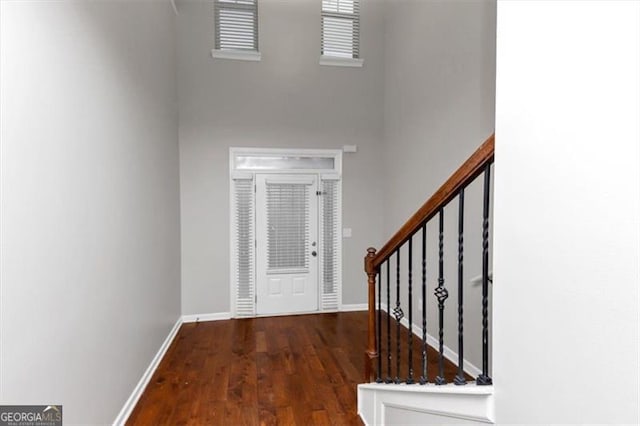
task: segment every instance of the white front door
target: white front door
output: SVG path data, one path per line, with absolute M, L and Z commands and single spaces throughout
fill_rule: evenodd
M 318 311 L 318 175 L 256 174 L 256 234 L 257 238 L 256 265 L 257 314 L 281 314 Z

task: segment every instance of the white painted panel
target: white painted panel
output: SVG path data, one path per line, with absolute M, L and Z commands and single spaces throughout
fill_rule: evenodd
M 391 405 L 385 405 L 384 410 L 383 425 L 419 426 L 428 425 L 432 426 L 458 424 L 469 424 L 473 425 L 482 424 L 481 422 L 465 419 L 432 413 L 404 407 Z
M 297 295 L 304 295 L 305 293 L 305 284 L 307 283 L 308 279 L 303 277 L 296 277 L 298 278 L 293 278 L 292 283 L 293 281 L 292 290 L 292 294 Z
M 268 281 L 268 295 L 269 297 L 276 296 L 282 296 L 282 279 L 276 278 L 269 278 Z
M 387 424 L 421 424 L 494 423 L 494 386 L 477 386 L 473 384 L 458 386 L 452 384 L 440 386 L 432 384 L 422 385 L 368 384 L 358 385 L 358 413 L 368 425 Z

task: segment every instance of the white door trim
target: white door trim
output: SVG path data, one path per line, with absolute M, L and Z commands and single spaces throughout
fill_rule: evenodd
M 342 303 L 342 240 L 341 236 L 342 224 L 342 149 L 289 149 L 230 147 L 229 152 L 229 180 L 230 232 L 229 236 L 230 252 L 229 272 L 230 282 L 230 310 L 232 318 L 238 317 L 237 306 L 238 283 L 235 269 L 238 256 L 236 244 L 237 227 L 235 220 L 234 179 L 253 180 L 255 192 L 255 174 L 314 174 L 319 176 L 318 185 L 323 180 L 336 180 L 338 185 L 337 190 L 337 203 L 338 207 L 337 222 L 337 227 L 339 231 L 337 265 L 335 265 L 337 277 L 337 308 L 331 310 L 322 308 L 322 281 L 319 270 L 318 283 L 318 296 L 319 308 L 318 312 L 329 312 L 338 310 Z M 260 168 L 252 169 L 244 163 L 241 167 L 236 167 L 238 156 L 271 156 L 296 159 L 307 159 L 311 158 L 314 163 L 333 166 L 325 168 L 295 168 L 269 169 Z M 253 258 L 254 292 L 256 291 L 256 249 L 255 244 L 251 249 Z M 255 211 L 255 195 L 253 201 L 253 213 L 254 217 L 253 228 L 254 238 L 256 232 Z M 318 158 L 327 159 L 332 159 L 333 161 L 313 161 Z M 257 317 L 254 303 L 253 317 Z M 323 238 L 318 234 L 318 239 Z

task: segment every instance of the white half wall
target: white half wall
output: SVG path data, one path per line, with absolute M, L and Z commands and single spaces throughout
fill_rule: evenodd
M 639 364 L 640 152 L 640 2 L 623 1 L 570 1 L 498 1 L 494 271 L 494 382 L 496 389 L 496 419 L 499 424 L 585 424 L 639 423 Z
M 464 386 L 457 386 L 453 384 L 437 385 L 430 383 L 425 385 L 387 384 L 368 383 L 358 385 L 357 389 L 358 397 L 358 414 L 366 425 L 399 425 L 406 426 L 410 425 L 479 424 L 494 423 L 494 386 L 477 386 L 473 384 L 468 384 Z
M 65 424 L 109 424 L 113 422 L 180 315 L 180 280 L 177 115 L 175 72 L 175 16 L 169 1 L 88 2 L 80 1 L 2 1 L 0 5 L 1 193 L 0 400 L 1 404 L 63 404 Z

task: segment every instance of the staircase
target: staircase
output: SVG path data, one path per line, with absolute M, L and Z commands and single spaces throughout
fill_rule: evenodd
M 358 413 L 366 425 L 395 424 L 494 423 L 493 381 L 489 373 L 490 359 L 489 333 L 491 288 L 490 259 L 492 184 L 491 176 L 494 160 L 494 135 L 491 135 L 391 238 L 380 250 L 369 248 L 364 260 L 368 283 L 368 339 L 365 357 L 365 384 L 358 385 Z

